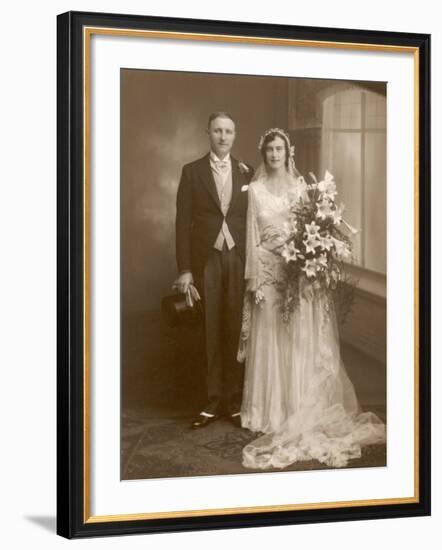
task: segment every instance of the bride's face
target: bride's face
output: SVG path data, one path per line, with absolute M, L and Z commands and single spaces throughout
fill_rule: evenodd
M 285 166 L 286 156 L 286 147 L 283 139 L 277 136 L 265 146 L 265 160 L 268 167 L 274 170 L 279 169 Z

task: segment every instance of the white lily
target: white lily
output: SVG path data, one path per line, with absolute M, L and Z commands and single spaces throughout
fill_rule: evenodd
M 329 234 L 326 235 L 320 238 L 320 244 L 321 248 L 326 250 L 328 251 L 330 250 L 332 245 L 333 245 L 333 242 Z
M 312 236 L 319 237 L 319 233 L 320 227 L 316 225 L 316 222 L 314 221 L 310 224 L 305 224 L 305 229 L 307 233 L 308 236 Z
M 323 198 L 326 198 L 333 202 L 335 197 L 337 193 L 334 177 L 327 169 L 323 180 L 318 183 L 318 189 L 322 194 Z
M 301 268 L 306 274 L 307 277 L 314 277 L 316 274 L 317 268 L 316 261 L 314 260 L 306 260 L 305 266 Z
M 302 241 L 306 248 L 306 253 L 315 253 L 315 248 L 319 246 L 320 246 L 320 242 L 318 238 L 314 235 L 308 235 L 306 239 Z
M 351 257 L 351 252 L 348 246 L 345 242 L 339 240 L 332 237 L 333 243 L 335 248 L 336 256 L 339 260 L 343 260 L 348 259 Z
M 291 241 L 288 246 L 285 242 L 283 249 L 283 250 L 281 254 L 285 259 L 286 263 L 297 260 L 297 255 L 300 251 L 296 248 L 293 241 Z
M 342 221 L 342 215 L 344 211 L 345 207 L 342 203 L 339 207 L 338 206 L 334 212 L 333 210 L 332 218 L 333 216 L 333 221 L 334 225 L 340 225 L 340 224 Z
M 325 220 L 327 217 L 332 216 L 333 212 L 331 208 L 330 202 L 327 200 L 321 200 L 323 201 L 317 203 L 317 210 L 316 217 Z

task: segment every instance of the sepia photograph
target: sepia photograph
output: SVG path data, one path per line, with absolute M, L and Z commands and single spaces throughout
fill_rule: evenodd
M 58 533 L 68 538 L 421 516 L 430 514 L 430 208 L 429 35 L 397 32 L 122 15 L 67 12 L 58 18 L 57 125 L 57 271 Z
M 132 480 L 333 469 L 386 467 L 388 459 L 386 444 L 387 414 L 387 187 L 386 82 L 320 79 L 120 68 L 120 112 L 121 176 L 120 180 L 121 368 L 121 480 Z

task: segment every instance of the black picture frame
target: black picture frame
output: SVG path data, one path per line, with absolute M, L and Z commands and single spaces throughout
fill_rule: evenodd
M 58 16 L 57 31 L 57 320 L 57 534 L 67 538 L 248 527 L 430 515 L 430 257 L 430 34 L 420 34 L 218 21 L 77 12 L 68 12 Z M 334 43 L 413 47 L 419 60 L 418 149 L 418 263 L 419 285 L 417 294 L 418 304 L 418 388 L 418 495 L 414 502 L 407 503 L 338 507 L 298 510 L 213 514 L 191 517 L 169 517 L 124 519 L 110 518 L 99 520 L 89 517 L 84 475 L 89 475 L 85 457 L 85 422 L 84 405 L 88 390 L 85 384 L 84 363 L 85 336 L 84 285 L 85 218 L 84 203 L 84 31 L 86 27 L 145 30 L 230 36 L 329 42 Z

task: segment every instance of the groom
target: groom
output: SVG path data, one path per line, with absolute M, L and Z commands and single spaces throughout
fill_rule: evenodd
M 195 429 L 204 427 L 226 413 L 233 424 L 240 427 L 240 410 L 243 380 L 243 367 L 236 360 L 241 324 L 244 284 L 245 239 L 247 202 L 247 187 L 253 174 L 253 169 L 229 155 L 235 139 L 235 122 L 227 112 L 218 112 L 210 114 L 207 131 L 211 151 L 200 159 L 185 165 L 183 169 L 177 195 L 176 232 L 176 252 L 179 275 L 173 286 L 180 292 L 187 293 L 190 301 L 201 296 L 204 304 L 205 338 L 207 361 L 207 404 L 190 426 Z

